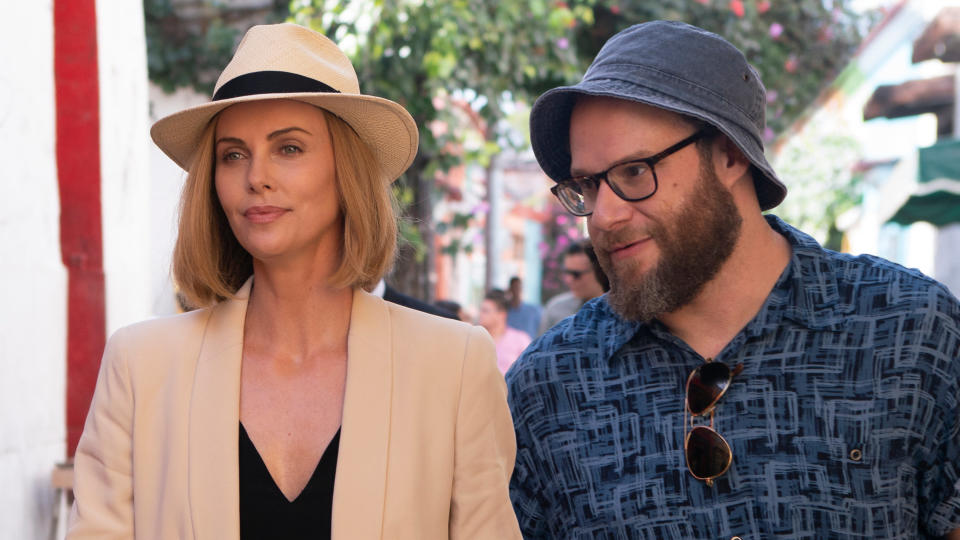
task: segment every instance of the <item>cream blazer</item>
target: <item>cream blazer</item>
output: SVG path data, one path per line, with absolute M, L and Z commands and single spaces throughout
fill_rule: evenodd
M 333 540 L 396 539 L 521 539 L 508 494 L 508 483 L 514 464 L 516 446 L 503 378 L 496 368 L 493 341 L 483 329 L 403 308 L 360 290 L 354 293 L 348 341 L 348 365 L 332 512 Z M 108 340 L 91 406 L 75 457 L 75 498 L 68 539 L 156 539 L 239 540 L 239 393 L 244 320 L 251 284 L 249 280 L 234 298 L 207 309 L 137 324 L 120 330 Z

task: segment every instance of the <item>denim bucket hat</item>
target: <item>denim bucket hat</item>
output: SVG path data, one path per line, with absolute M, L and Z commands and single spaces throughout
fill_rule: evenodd
M 784 199 L 787 190 L 765 158 L 762 137 L 765 126 L 766 92 L 758 74 L 739 50 L 718 35 L 684 23 L 673 21 L 653 21 L 632 26 L 618 33 L 606 42 L 578 84 L 549 90 L 536 100 L 530 115 L 531 144 L 540 166 L 551 179 L 558 181 L 570 176 L 569 124 L 571 113 L 578 95 L 605 96 L 637 102 L 696 118 L 716 127 L 736 144 L 760 174 L 754 174 L 756 190 L 761 209 L 767 210 L 776 206 Z

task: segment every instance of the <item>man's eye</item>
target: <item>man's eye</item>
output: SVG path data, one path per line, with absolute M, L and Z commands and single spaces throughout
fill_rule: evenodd
M 577 183 L 578 191 L 583 192 L 592 192 L 596 190 L 598 186 L 601 181 L 598 177 L 594 176 L 588 176 L 580 178 Z
M 648 170 L 645 164 L 639 163 L 634 164 L 626 164 L 621 168 L 620 173 L 624 178 L 633 178 L 641 176 L 645 174 Z

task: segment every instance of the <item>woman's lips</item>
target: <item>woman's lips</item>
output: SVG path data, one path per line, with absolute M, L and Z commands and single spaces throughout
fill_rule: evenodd
M 253 223 L 260 224 L 271 223 L 289 211 L 283 208 L 272 206 L 256 206 L 248 209 L 243 213 L 244 217 Z

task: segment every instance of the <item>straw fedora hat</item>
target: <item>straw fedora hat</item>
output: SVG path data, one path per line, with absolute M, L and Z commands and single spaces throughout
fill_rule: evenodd
M 216 114 L 233 104 L 251 101 L 273 99 L 291 99 L 311 104 L 335 114 L 351 126 L 376 157 L 386 178 L 392 182 L 407 169 L 416 155 L 418 144 L 418 130 L 410 114 L 400 105 L 387 99 L 361 94 L 355 70 L 346 55 L 328 38 L 309 29 L 290 23 L 271 25 L 261 25 L 250 28 L 238 46 L 235 54 L 218 79 L 211 102 L 183 110 L 157 121 L 151 129 L 151 135 L 157 146 L 182 168 L 188 171 L 205 128 Z

